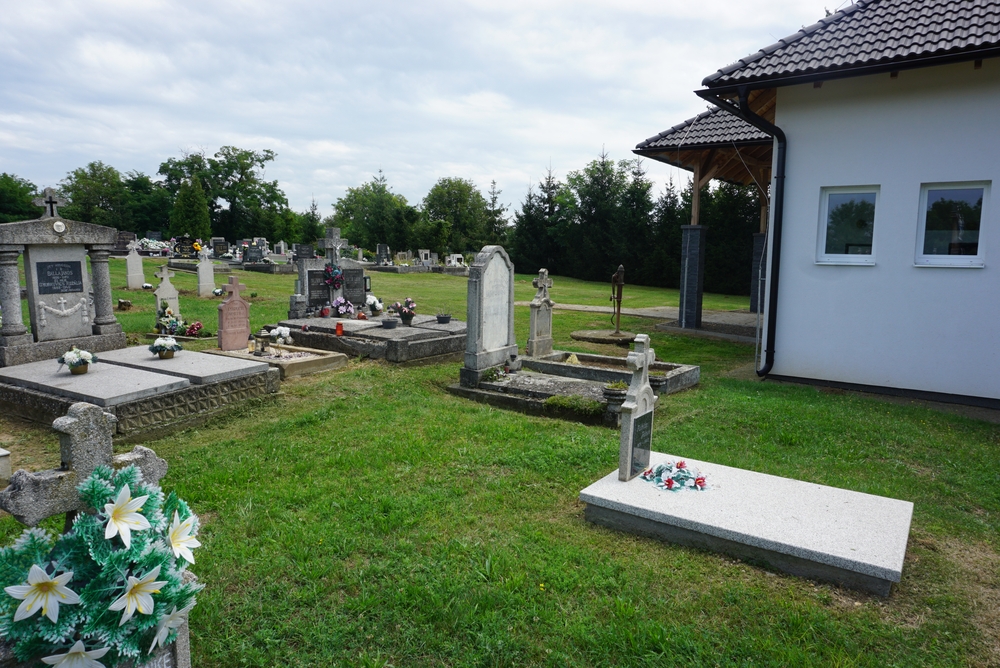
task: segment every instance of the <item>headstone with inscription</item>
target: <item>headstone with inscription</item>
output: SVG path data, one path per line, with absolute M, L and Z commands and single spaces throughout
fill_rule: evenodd
M 446 266 L 451 267 L 457 267 L 464 266 L 464 258 L 462 254 L 457 253 L 448 255 L 445 262 Z
M 139 245 L 137 240 L 133 240 L 129 245 L 129 252 L 126 258 L 127 280 L 127 288 L 130 290 L 141 290 L 145 282 L 142 258 L 138 252 Z
M 377 244 L 376 249 L 376 259 L 375 261 L 377 266 L 386 266 L 391 264 L 391 252 L 389 246 L 385 244 Z
M 419 264 L 423 266 L 431 266 L 431 253 L 429 249 L 418 249 Z
M 342 268 L 344 275 L 343 294 L 344 298 L 351 302 L 357 309 L 363 308 L 366 302 L 365 276 L 363 268 L 353 268 L 344 266 Z
M 251 333 L 249 318 L 249 310 L 250 304 L 241 297 L 240 292 L 246 289 L 246 285 L 240 283 L 237 276 L 229 276 L 227 285 L 222 288 L 229 293 L 226 298 L 218 307 L 218 344 L 220 349 L 224 351 L 245 349 Z
M 219 237 L 213 237 L 211 240 L 212 249 L 215 257 L 221 257 L 229 253 L 229 245 L 225 238 Z
M 340 249 L 349 245 L 349 240 L 340 238 L 340 228 L 336 227 L 327 227 L 325 239 L 321 239 L 317 245 L 325 250 L 328 261 L 336 262 L 340 257 Z
M 260 247 L 252 245 L 244 249 L 243 262 L 245 264 L 254 264 L 262 262 L 264 255 L 264 250 Z
M 269 243 L 267 239 L 263 237 L 254 237 L 251 245 L 261 249 L 266 254 L 269 249 Z
M 331 292 L 332 288 L 325 283 L 326 279 L 324 269 L 311 269 L 307 271 L 307 281 L 305 287 L 306 302 L 309 307 L 321 307 L 333 299 Z
M 67 202 L 54 190 L 46 187 L 43 196 L 32 201 L 46 210 L 38 220 L 0 224 L 0 307 L 4 316 L 0 333 L 0 366 L 9 366 L 58 357 L 75 345 L 94 353 L 125 347 L 125 337 L 114 315 L 108 259 L 119 235 L 116 229 L 61 218 L 57 208 Z M 18 260 L 23 255 L 31 333 L 24 324 Z
M 188 236 L 183 236 L 176 239 L 173 250 L 174 254 L 173 257 L 179 259 L 197 259 L 197 254 L 194 248 L 194 240 Z
M 547 269 L 542 268 L 531 284 L 538 290 L 530 303 L 530 319 L 529 336 L 526 347 L 526 354 L 531 357 L 538 357 L 550 354 L 553 349 L 552 326 L 552 308 L 554 304 L 549 295 L 548 289 L 552 287 L 552 280 L 548 275 Z
M 273 254 L 282 255 L 286 255 L 288 251 L 288 245 L 285 241 L 281 240 L 274 245 L 274 249 Z
M 161 304 L 165 301 L 175 317 L 180 321 L 181 317 L 179 306 L 178 292 L 169 279 L 174 276 L 174 273 L 169 271 L 167 265 L 162 265 L 154 276 L 161 279 L 159 286 L 153 291 L 156 298 L 156 310 L 158 311 Z
M 649 335 L 641 334 L 635 337 L 634 350 L 626 357 L 626 364 L 633 374 L 621 411 L 620 454 L 619 461 L 619 480 L 628 481 L 643 472 L 649 465 L 654 409 L 658 400 L 649 383 L 648 373 L 649 367 L 655 360 L 655 354 L 650 345 Z
M 214 264 L 209 258 L 207 249 L 203 248 L 199 253 L 199 262 L 197 266 L 198 286 L 198 291 L 199 297 L 211 297 L 215 289 L 214 276 Z
M 154 230 L 146 230 L 145 238 L 152 240 L 158 241 L 162 241 L 162 232 Z
M 293 258 L 296 262 L 301 259 L 315 259 L 316 255 L 315 250 L 312 244 L 306 244 L 295 244 Z
M 521 364 L 516 360 L 517 345 L 514 333 L 514 266 L 504 248 L 495 244 L 483 248 L 477 255 L 469 273 L 467 304 L 467 343 L 464 366 L 460 372 L 460 383 L 467 387 L 477 387 L 484 373 L 492 367 L 507 363 L 516 370 Z
M 114 250 L 118 254 L 127 253 L 130 248 L 129 244 L 136 240 L 136 234 L 133 232 L 119 230 Z

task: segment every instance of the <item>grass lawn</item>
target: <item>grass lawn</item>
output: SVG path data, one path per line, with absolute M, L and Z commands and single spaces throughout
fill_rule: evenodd
M 650 333 L 659 359 L 703 365 L 699 387 L 661 400 L 653 438 L 655 450 L 912 501 L 916 507 L 902 584 L 885 600 L 773 572 L 725 557 L 627 535 L 586 524 L 578 492 L 617 466 L 618 433 L 602 428 L 525 416 L 462 400 L 443 391 L 458 375 L 458 364 L 410 368 L 356 360 L 343 370 L 284 382 L 279 398 L 244 406 L 205 426 L 146 443 L 171 464 L 163 485 L 185 497 L 203 521 L 195 571 L 206 586 L 190 619 L 194 666 L 523 666 L 807 665 L 828 666 L 1000 665 L 1000 426 L 916 404 L 754 380 L 749 346 L 663 335 L 647 319 L 623 318 L 629 330 Z M 375 293 L 390 302 L 411 295 L 425 314 L 440 309 L 464 317 L 465 281 L 442 275 L 373 275 Z M 50 430 L 0 416 L 0 446 L 11 450 L 14 467 L 44 468 L 58 463 L 58 440 Z M 253 327 L 283 318 L 292 277 L 236 272 L 254 292 Z M 605 323 L 591 314 L 560 311 L 553 316 L 557 348 L 619 353 L 623 351 L 569 340 L 568 332 Z M 152 321 L 153 295 L 114 291 L 145 310 L 120 315 L 127 329 L 144 332 Z M 181 313 L 214 329 L 216 303 L 181 293 Z M 518 342 L 526 340 L 528 308 L 516 307 Z M 579 283 L 576 296 L 592 290 L 598 305 L 611 287 Z M 666 290 L 644 295 L 642 306 L 670 303 Z M 531 299 L 530 277 L 518 276 L 517 299 Z M 4 543 L 20 530 L 6 517 L 0 523 Z M 177 272 L 176 286 L 193 291 L 196 278 Z M 124 263 L 112 262 L 114 286 L 124 285 Z

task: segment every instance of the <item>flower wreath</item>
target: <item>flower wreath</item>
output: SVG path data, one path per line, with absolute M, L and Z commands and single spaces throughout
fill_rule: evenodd
M 54 538 L 48 531 L 37 527 L 26 529 L 12 546 L 0 548 L 0 584 L 6 594 L 0 594 L 0 635 L 11 645 L 18 661 L 42 660 L 46 664 L 110 668 L 126 661 L 144 663 L 155 649 L 176 641 L 177 631 L 196 602 L 196 595 L 202 586 L 184 579 L 184 570 L 195 561 L 191 549 L 201 545 L 195 537 L 199 521 L 186 504 L 172 492 L 165 497 L 158 485 L 143 483 L 141 471 L 132 465 L 117 472 L 101 465 L 77 488 L 86 507 L 95 511 L 78 513 L 69 531 Z
M 684 489 L 703 491 L 708 487 L 706 477 L 696 469 L 691 469 L 683 459 L 675 462 L 669 462 L 648 468 L 641 474 L 642 479 L 650 482 L 662 489 L 675 492 Z
M 326 284 L 334 289 L 339 289 L 343 284 L 343 272 L 339 266 L 336 266 L 331 263 L 327 263 L 324 268 L 324 281 Z

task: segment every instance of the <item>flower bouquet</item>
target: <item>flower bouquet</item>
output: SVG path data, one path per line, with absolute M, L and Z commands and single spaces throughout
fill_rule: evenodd
M 685 489 L 700 491 L 707 489 L 707 479 L 696 469 L 691 469 L 683 459 L 675 462 L 669 462 L 649 468 L 641 474 L 642 479 L 652 483 L 661 489 L 672 491 L 679 491 Z
M 342 287 L 344 279 L 343 276 L 343 272 L 339 266 L 336 266 L 331 263 L 327 263 L 324 268 L 324 283 L 336 290 Z
M 372 315 L 375 316 L 379 315 L 384 309 L 384 305 L 382 301 L 377 298 L 374 294 L 368 294 L 366 298 L 366 305 L 370 310 Z
M 185 329 L 186 325 L 184 321 L 176 316 L 166 300 L 162 300 L 157 313 L 158 316 L 157 323 L 162 334 L 174 335 Z
M 158 485 L 144 483 L 140 470 L 132 465 L 117 472 L 100 465 L 78 488 L 84 511 L 76 515 L 70 530 L 56 537 L 39 527 L 25 529 L 13 545 L 0 550 L 0 623 L 0 635 L 10 644 L 18 661 L 54 665 L 110 668 L 129 662 L 140 663 L 156 649 L 174 642 L 188 612 L 194 607 L 201 586 L 184 577 L 188 565 L 194 563 L 192 548 L 201 547 L 196 537 L 199 520 L 173 492 L 165 496 Z
M 200 321 L 197 321 L 192 324 L 186 328 L 184 335 L 190 337 L 197 337 L 201 335 L 200 333 L 204 327 Z
M 415 311 L 417 304 L 411 298 L 407 297 L 402 304 L 398 301 L 393 304 L 390 308 L 404 319 L 411 318 L 415 315 Z
M 172 337 L 158 337 L 148 349 L 151 353 L 159 355 L 160 359 L 169 359 L 173 357 L 175 352 L 182 350 L 182 346 Z
M 98 363 L 99 360 L 97 356 L 85 350 L 80 350 L 74 345 L 71 350 L 66 352 L 61 356 L 57 360 L 60 370 L 63 365 L 68 366 L 72 374 L 79 375 L 87 372 L 90 363 Z
M 274 328 L 269 331 L 269 335 L 273 343 L 280 344 L 289 345 L 293 344 L 293 340 L 291 336 L 289 327 L 280 326 Z
M 333 301 L 332 306 L 335 314 L 340 317 L 347 317 L 355 314 L 355 306 L 349 301 L 342 297 L 338 297 Z

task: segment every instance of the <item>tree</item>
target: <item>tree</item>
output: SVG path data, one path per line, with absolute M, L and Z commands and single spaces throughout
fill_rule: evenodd
M 148 230 L 166 232 L 170 225 L 170 215 L 173 204 L 173 196 L 162 181 L 156 181 L 141 172 L 133 171 L 126 174 L 123 183 L 127 191 L 126 206 L 131 223 L 135 232 L 141 236 Z
M 195 178 L 189 181 L 182 182 L 171 213 L 170 233 L 176 237 L 185 235 L 207 241 L 212 237 L 211 223 L 209 215 L 207 202 L 199 180 Z
M 438 180 L 425 197 L 423 201 L 423 210 L 429 220 L 443 220 L 448 222 L 451 228 L 448 246 L 453 252 L 478 251 L 487 241 L 487 222 L 489 217 L 488 204 L 473 182 L 465 179 L 445 177 Z
M 312 243 L 317 239 L 324 235 L 322 220 L 318 210 L 317 201 L 313 198 L 310 205 L 309 211 L 298 215 L 300 232 L 299 237 L 300 242 L 305 243 Z
M 507 244 L 509 232 L 508 221 L 506 214 L 508 207 L 500 203 L 499 198 L 501 191 L 496 188 L 496 180 L 492 180 L 488 195 L 487 210 L 485 230 L 485 240 L 487 244 L 503 245 Z
M 13 222 L 38 218 L 42 213 L 42 207 L 35 206 L 31 200 L 37 196 L 37 187 L 32 182 L 12 174 L 0 173 L 0 223 Z
M 567 178 L 568 185 L 576 200 L 576 214 L 573 229 L 566 241 L 570 242 L 569 268 L 573 276 L 589 280 L 603 281 L 610 277 L 620 263 L 626 263 L 627 257 L 614 258 L 618 253 L 614 231 L 620 221 L 620 205 L 628 180 L 625 164 L 619 167 L 603 151 L 599 158 L 593 161 L 582 170 L 570 172 Z
M 567 186 L 556 179 L 550 168 L 545 178 L 539 183 L 537 192 L 531 186 L 521 207 L 514 217 L 514 227 L 509 233 L 513 261 L 520 271 L 534 273 L 541 268 L 548 268 L 550 273 L 567 275 L 565 268 L 568 264 L 566 257 L 570 236 L 570 230 L 575 212 L 575 201 Z
M 418 212 L 406 202 L 405 197 L 392 193 L 383 172 L 379 170 L 378 175 L 373 177 L 371 181 L 355 188 L 348 188 L 346 193 L 334 205 L 334 213 L 329 223 L 341 229 L 341 235 L 360 247 L 372 250 L 380 243 L 388 244 L 392 248 L 401 249 L 410 247 L 412 231 L 419 218 Z
M 66 218 L 112 227 L 121 230 L 135 231 L 128 205 L 128 191 L 122 180 L 121 175 L 115 168 L 100 161 L 94 161 L 69 173 L 61 183 L 61 188 L 72 202 L 62 210 Z

